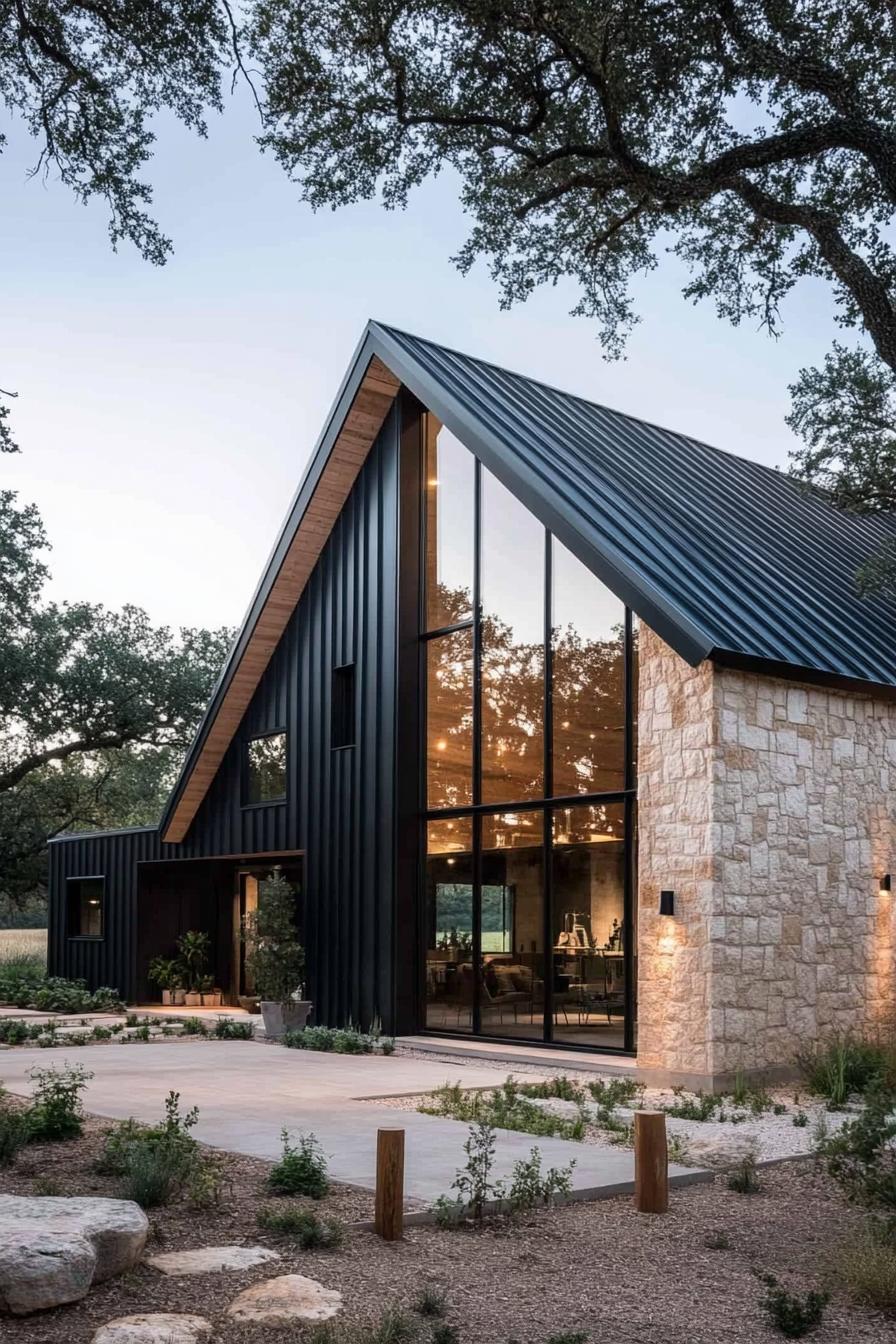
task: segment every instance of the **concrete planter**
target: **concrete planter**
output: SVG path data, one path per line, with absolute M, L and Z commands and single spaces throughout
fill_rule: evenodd
M 169 989 L 162 989 L 161 994 L 161 1001 L 163 1006 L 170 1006 L 172 1003 L 172 991 Z
M 201 1006 L 202 1002 L 202 994 L 199 992 L 186 991 L 184 1001 L 185 1006 L 196 1007 Z
M 312 1006 L 310 1001 L 294 1001 L 287 1003 L 261 1000 L 260 1006 L 265 1034 L 268 1039 L 281 1039 L 286 1031 L 300 1029 L 305 1026 Z
M 171 1002 L 173 1006 L 183 1006 L 185 1001 L 185 991 L 181 988 L 177 988 L 170 991 L 171 997 Z
M 207 992 L 203 992 L 201 996 L 203 1007 L 220 1007 L 222 998 L 221 991 L 211 991 Z

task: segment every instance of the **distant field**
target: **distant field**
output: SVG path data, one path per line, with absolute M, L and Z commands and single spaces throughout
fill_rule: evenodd
M 47 939 L 47 929 L 0 929 L 0 969 L 5 963 L 29 960 L 39 961 L 42 965 L 46 965 Z

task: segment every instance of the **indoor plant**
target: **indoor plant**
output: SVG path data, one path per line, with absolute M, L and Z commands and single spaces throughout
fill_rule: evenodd
M 260 884 L 258 906 L 245 920 L 242 936 L 246 949 L 246 968 L 251 976 L 259 999 L 266 1037 L 276 1039 L 282 1037 L 286 1031 L 304 1027 L 312 1004 L 302 998 L 305 957 L 295 923 L 296 891 L 277 866 L 267 879 Z
M 185 1006 L 200 1006 L 202 1002 L 201 986 L 209 956 L 210 946 L 209 934 L 201 931 L 189 930 L 180 936 L 177 942 L 179 968 L 182 972 L 186 985 Z

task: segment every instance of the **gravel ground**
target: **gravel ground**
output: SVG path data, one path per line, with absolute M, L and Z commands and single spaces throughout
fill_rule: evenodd
M 785 1088 L 768 1089 L 772 1104 L 785 1109 L 777 1116 L 772 1109 L 754 1117 L 746 1108 L 726 1103 L 723 1109 L 729 1119 L 699 1121 L 667 1116 L 667 1132 L 681 1137 L 686 1149 L 683 1160 L 687 1162 L 687 1144 L 690 1139 L 727 1139 L 734 1135 L 755 1140 L 757 1161 L 771 1161 L 811 1154 L 819 1124 L 832 1133 L 850 1116 L 850 1112 L 828 1112 L 823 1102 L 811 1097 L 795 1085 Z M 516 1064 L 509 1072 L 518 1081 L 539 1081 L 561 1074 L 587 1091 L 587 1084 L 599 1078 L 610 1082 L 609 1075 L 600 1075 L 593 1071 L 578 1073 L 563 1068 Z M 463 1082 L 463 1071 L 467 1061 L 423 1052 L 399 1049 L 397 1053 L 431 1060 L 438 1058 L 444 1061 L 446 1082 Z M 670 1089 L 644 1088 L 642 1106 L 649 1109 L 663 1109 L 679 1100 Z M 597 1146 L 606 1146 L 619 1142 L 619 1135 L 595 1125 L 589 1125 L 583 1142 Z M 427 1094 L 384 1099 L 376 1104 L 400 1110 L 416 1110 L 427 1101 Z M 633 1113 L 623 1106 L 615 1111 L 620 1121 L 629 1122 Z M 794 1125 L 794 1118 L 802 1114 L 808 1119 L 806 1125 Z M 734 1123 L 731 1115 L 739 1117 Z
M 342 1249 L 326 1252 L 298 1252 L 255 1227 L 257 1207 L 271 1203 L 260 1190 L 269 1165 L 256 1159 L 232 1158 L 232 1192 L 220 1211 L 200 1212 L 181 1206 L 151 1212 L 151 1251 L 219 1244 L 266 1244 L 283 1253 L 281 1262 L 235 1274 L 170 1279 L 145 1266 L 94 1289 L 82 1303 L 23 1319 L 0 1321 L 0 1337 L 15 1344 L 87 1344 L 99 1325 L 118 1315 L 158 1310 L 199 1312 L 212 1321 L 219 1344 L 270 1344 L 272 1331 L 231 1324 L 222 1312 L 245 1286 L 276 1273 L 300 1272 L 344 1293 L 346 1322 L 371 1321 L 387 1305 L 409 1306 L 426 1283 L 443 1287 L 461 1343 L 540 1344 L 561 1331 L 585 1331 L 591 1344 L 760 1344 L 780 1338 L 764 1321 L 754 1267 L 772 1269 L 793 1290 L 805 1291 L 824 1282 L 838 1244 L 852 1236 L 861 1218 L 809 1161 L 774 1167 L 763 1173 L 761 1193 L 747 1197 L 730 1192 L 722 1181 L 673 1192 L 670 1214 L 660 1217 L 637 1215 L 629 1198 L 573 1205 L 514 1222 L 498 1220 L 483 1231 L 410 1228 L 403 1243 L 383 1244 L 370 1234 L 350 1230 Z M 114 1185 L 90 1170 L 106 1123 L 92 1120 L 82 1141 L 30 1148 L 0 1180 L 0 1189 L 28 1194 L 52 1181 L 61 1193 L 110 1194 Z M 894 1326 L 871 1313 L 851 1307 L 835 1293 L 821 1329 L 812 1337 L 819 1344 L 893 1344 Z M 315 1209 L 348 1219 L 369 1216 L 369 1194 L 342 1187 Z M 705 1242 L 723 1234 L 728 1248 L 711 1250 Z M 295 1340 L 298 1331 L 276 1331 L 273 1339 Z

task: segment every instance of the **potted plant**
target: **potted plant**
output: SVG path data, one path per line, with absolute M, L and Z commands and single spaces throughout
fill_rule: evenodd
M 222 991 L 214 986 L 214 981 L 212 975 L 207 975 L 202 978 L 200 985 L 202 1006 L 207 1007 L 220 1007 L 222 999 Z
M 260 884 L 258 908 L 246 917 L 242 934 L 246 950 L 246 967 L 259 998 L 265 1033 L 268 1038 L 279 1039 L 289 1030 L 305 1027 L 312 1004 L 303 998 L 304 950 L 299 940 L 295 922 L 296 891 L 277 866 L 267 879 Z
M 177 942 L 179 967 L 186 983 L 185 1005 L 193 1007 L 202 1005 L 201 986 L 209 957 L 210 943 L 209 935 L 201 931 L 190 930 L 181 935 Z
M 163 1005 L 170 1005 L 173 1000 L 173 992 L 179 980 L 177 963 L 174 959 L 157 956 L 150 962 L 147 973 L 148 980 L 157 985 L 161 992 L 161 1001 Z

